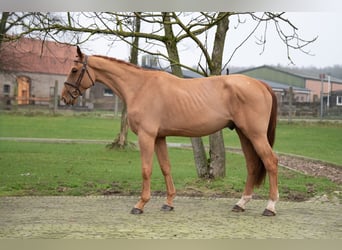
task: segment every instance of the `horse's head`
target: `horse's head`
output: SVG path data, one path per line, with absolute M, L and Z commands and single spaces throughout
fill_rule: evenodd
M 67 79 L 62 90 L 61 99 L 68 105 L 74 105 L 78 97 L 83 95 L 85 91 L 89 88 L 94 85 L 94 73 L 91 68 L 87 65 L 87 61 L 88 57 L 82 53 L 79 47 L 77 45 L 77 60 L 74 61 L 75 63 L 67 77 Z

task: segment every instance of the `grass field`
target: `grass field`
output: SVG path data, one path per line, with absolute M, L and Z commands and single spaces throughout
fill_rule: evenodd
M 38 116 L 10 115 L 0 114 L 0 137 L 22 137 L 47 138 L 95 139 L 112 140 L 118 132 L 120 127 L 120 120 L 117 118 L 96 116 L 92 114 L 88 115 L 70 116 Z M 277 127 L 276 134 L 275 150 L 281 152 L 295 154 L 323 160 L 337 164 L 342 166 L 342 151 L 341 147 L 342 137 L 342 123 L 315 123 L 305 122 L 289 124 L 285 122 L 279 122 Z M 241 147 L 236 132 L 225 129 L 224 134 L 225 146 L 237 147 Z M 169 137 L 167 142 L 181 142 L 190 143 L 189 138 L 177 137 Z M 129 140 L 133 141 L 137 140 L 136 136 L 130 132 L 129 135 Z M 203 139 L 207 143 L 207 139 Z
M 138 150 L 117 151 L 107 150 L 103 144 L 62 144 L 0 141 L 0 196 L 11 195 L 80 195 L 103 194 L 139 194 L 141 185 L 141 179 L 139 154 Z M 95 115 L 79 116 L 33 116 L 0 114 L 0 137 L 64 138 L 81 139 L 98 139 L 111 140 L 119 131 L 119 120 Z M 307 156 L 320 159 L 342 165 L 342 156 L 340 147 L 342 124 L 308 123 L 289 124 L 280 123 L 277 130 L 277 136 L 275 148 L 277 151 Z M 227 153 L 227 178 L 211 181 L 204 181 L 197 178 L 191 150 L 181 149 L 170 149 L 170 156 L 173 167 L 174 181 L 179 194 L 216 195 L 234 197 L 240 196 L 244 185 L 246 173 L 243 156 Z M 341 190 L 341 187 L 324 178 L 312 178 L 280 167 L 279 172 L 279 185 L 282 198 L 297 199 L 303 199 L 323 193 L 330 193 L 335 190 Z M 164 192 L 164 180 L 155 161 L 152 182 L 152 190 L 158 192 Z M 235 132 L 226 130 L 224 134 L 226 146 L 239 147 L 239 142 Z M 268 192 L 268 182 L 265 186 L 255 191 L 259 196 L 265 198 Z M 170 137 L 168 142 L 189 142 L 189 138 Z M 129 137 L 130 141 L 136 141 L 136 136 L 130 132 Z

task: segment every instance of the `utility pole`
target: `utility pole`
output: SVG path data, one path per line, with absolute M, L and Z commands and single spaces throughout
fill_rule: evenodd
M 291 85 L 289 88 L 289 112 L 288 123 L 291 123 L 292 121 L 293 104 L 292 106 L 293 99 L 293 88 Z
M 58 101 L 58 80 L 55 80 L 54 90 L 53 103 L 53 113 L 55 114 L 57 113 Z
M 327 77 L 328 79 L 328 88 L 327 103 L 327 108 L 331 107 L 330 106 L 330 100 L 331 88 L 331 84 L 330 75 L 329 73 Z
M 320 120 L 324 119 L 323 118 L 323 81 L 325 77 L 325 74 L 320 74 L 319 76 L 321 81 L 321 85 L 320 98 Z

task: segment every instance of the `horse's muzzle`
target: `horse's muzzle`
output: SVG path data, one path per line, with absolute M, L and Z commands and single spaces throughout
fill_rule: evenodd
M 71 98 L 68 96 L 63 95 L 61 98 L 62 101 L 67 105 L 74 105 L 75 101 L 75 99 Z
M 67 106 L 68 104 L 68 103 L 65 97 L 61 97 L 61 101 L 63 101 Z

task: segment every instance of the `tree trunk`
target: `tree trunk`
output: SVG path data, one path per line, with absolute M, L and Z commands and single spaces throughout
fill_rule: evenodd
M 210 153 L 210 164 L 209 171 L 210 177 L 214 178 L 221 177 L 225 177 L 226 172 L 225 169 L 226 160 L 224 142 L 223 138 L 222 131 L 219 131 L 209 136 L 210 148 L 209 155 Z M 226 34 L 228 30 L 229 22 L 229 16 L 223 19 L 217 23 L 217 28 L 215 36 L 214 45 L 212 53 L 212 62 L 209 66 L 210 71 L 211 75 L 221 75 L 223 53 Z M 218 18 L 224 14 L 226 13 L 219 13 Z
M 210 174 L 209 163 L 206 154 L 203 142 L 201 137 L 193 137 L 192 139 L 191 137 L 191 142 L 193 150 L 194 159 L 197 172 L 197 174 L 199 178 L 208 179 L 212 176 Z
M 163 15 L 163 21 L 165 36 L 164 35 L 165 39 L 164 41 L 168 54 L 172 72 L 173 74 L 179 77 L 183 77 L 182 68 L 177 64 L 173 62 L 179 62 L 179 56 L 177 47 L 177 43 L 175 39 L 169 14 L 170 13 L 164 12 Z
M 2 42 L 5 35 L 7 31 L 6 26 L 7 21 L 9 16 L 9 12 L 2 12 L 2 16 L 0 22 L 0 48 L 2 43 Z
M 111 144 L 107 146 L 112 149 L 116 148 L 123 149 L 127 148 L 127 146 L 131 146 L 134 144 L 129 143 L 127 138 L 129 126 L 128 122 L 127 113 L 127 108 L 126 103 L 123 103 L 123 106 L 121 114 L 121 123 L 120 132 Z M 138 55 L 139 37 L 134 37 L 133 43 L 131 48 L 130 61 L 133 64 L 137 65 L 138 63 Z M 136 32 L 140 32 L 140 27 L 141 21 L 139 17 L 139 15 L 135 16 L 135 26 L 134 28 Z
M 209 138 L 210 148 L 209 153 L 210 157 L 209 164 L 209 175 L 211 178 L 224 177 L 225 177 L 226 173 L 226 169 L 225 165 L 226 161 L 225 150 L 224 142 L 222 132 L 222 130 L 210 135 Z
M 164 19 L 163 19 L 165 35 L 165 43 L 170 61 L 173 74 L 183 78 L 183 74 L 180 66 L 172 62 L 179 62 L 179 57 L 176 40 L 174 38 L 172 27 L 168 13 L 163 13 Z M 209 173 L 208 162 L 203 142 L 201 138 L 191 138 L 192 147 L 193 149 L 194 159 L 198 177 L 203 178 L 209 178 Z

